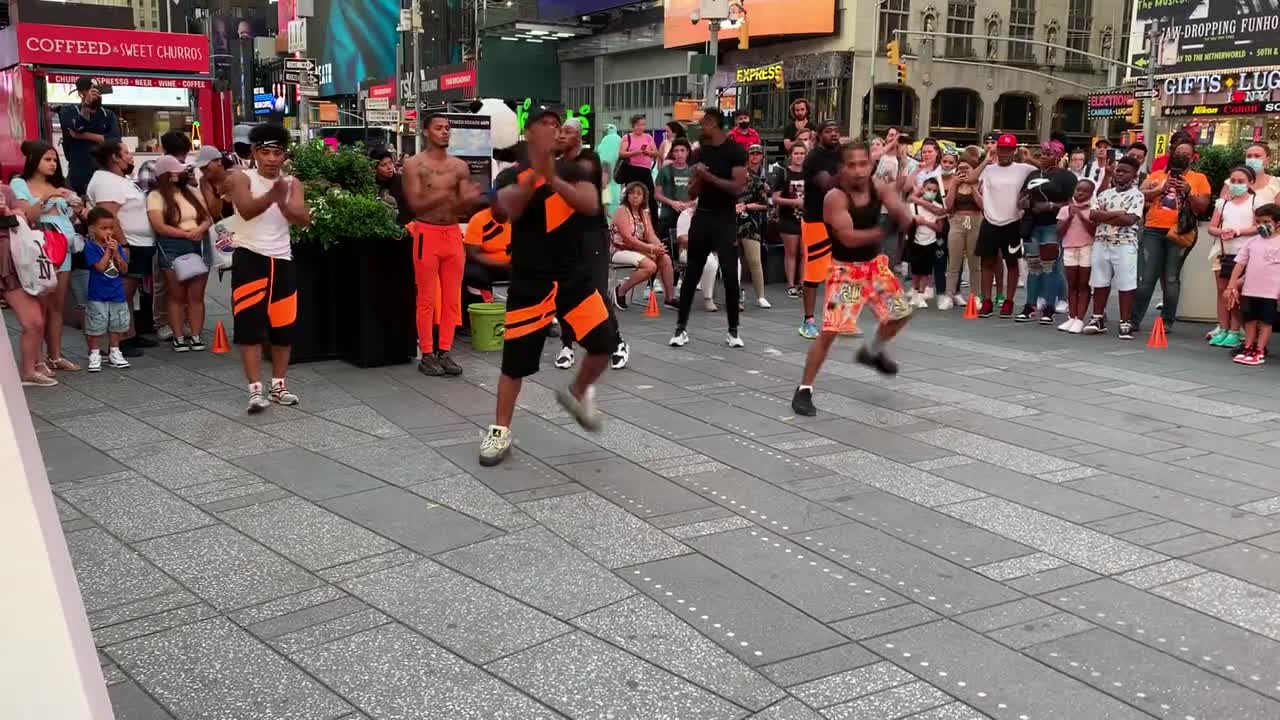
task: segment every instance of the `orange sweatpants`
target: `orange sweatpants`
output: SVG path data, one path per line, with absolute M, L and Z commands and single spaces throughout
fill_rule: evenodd
M 461 321 L 461 289 L 465 263 L 462 235 L 458 225 L 433 225 L 415 221 L 409 224 L 407 228 L 413 240 L 413 257 L 416 285 L 416 320 L 419 348 L 424 355 L 436 349 L 433 340 L 433 328 L 438 316 L 439 334 L 439 349 L 443 351 L 451 350 L 456 329 Z

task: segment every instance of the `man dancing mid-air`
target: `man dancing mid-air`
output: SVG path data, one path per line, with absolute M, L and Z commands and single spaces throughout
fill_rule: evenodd
M 911 223 L 911 214 L 893 186 L 872 179 L 872 164 L 869 148 L 861 143 L 844 147 L 836 186 L 825 194 L 822 207 L 825 229 L 831 240 L 831 262 L 826 277 L 826 299 L 821 332 L 808 354 L 801 383 L 793 396 L 792 408 L 798 415 L 813 416 L 818 413 L 813 403 L 813 384 L 837 336 L 854 332 L 861 309 L 869 303 L 879 322 L 875 336 L 858 350 L 855 360 L 888 375 L 897 374 L 897 364 L 887 354 L 886 345 L 904 327 L 912 311 L 899 280 L 882 248 L 887 231 L 881 221 L 881 208 L 885 208 L 891 223 L 903 228 Z

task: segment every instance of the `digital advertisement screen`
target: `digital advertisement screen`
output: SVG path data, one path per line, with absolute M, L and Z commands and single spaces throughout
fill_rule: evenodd
M 721 38 L 735 37 L 738 32 L 738 24 L 742 10 L 746 10 L 750 37 L 830 34 L 835 32 L 835 0 L 805 0 L 802 11 L 797 11 L 797 0 L 745 0 L 741 2 L 730 2 L 730 20 L 722 25 Z M 709 39 L 708 23 L 704 20 L 695 25 L 691 21 L 692 15 L 700 9 L 701 0 L 666 0 L 664 16 L 664 47 L 674 48 L 706 43 Z
M 546 20 L 555 20 L 591 14 L 608 10 L 627 4 L 627 0 L 538 0 L 538 18 Z
M 382 80 L 395 76 L 395 57 L 401 0 L 362 0 L 356 3 L 345 0 L 317 0 L 316 5 L 316 16 L 307 22 L 321 25 L 322 52 L 309 51 L 308 55 L 317 59 L 321 81 L 320 96 L 357 94 L 361 80 L 368 78 Z

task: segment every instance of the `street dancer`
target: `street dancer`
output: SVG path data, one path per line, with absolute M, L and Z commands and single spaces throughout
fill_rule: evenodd
M 495 220 L 511 223 L 512 278 L 507 302 L 501 374 L 498 385 L 495 423 L 489 427 L 480 445 L 479 462 L 486 467 L 500 464 L 510 453 L 512 442 L 511 423 L 523 379 L 539 371 L 540 360 L 549 325 L 558 314 L 587 355 L 572 385 L 557 392 L 559 402 L 584 428 L 597 432 L 603 424 L 593 402 L 593 385 L 610 363 L 610 355 L 620 343 L 616 322 L 600 289 L 600 279 L 593 276 L 593 263 L 582 255 L 584 245 L 604 242 L 600 236 L 603 171 L 598 159 L 584 157 L 577 161 L 554 160 L 561 120 L 560 112 L 544 106 L 536 108 L 527 119 L 528 164 L 517 165 L 517 182 L 500 190 L 494 206 Z
M 426 119 L 426 149 L 405 161 L 402 183 L 405 200 L 416 219 L 407 226 L 411 238 L 416 285 L 416 323 L 420 355 L 419 371 L 428 376 L 460 375 L 464 370 L 450 355 L 456 329 L 461 323 L 461 291 L 466 259 L 459 219 L 472 213 L 479 205 L 479 189 L 472 181 L 465 161 L 448 154 L 450 127 L 448 119 L 438 114 Z M 440 297 L 439 342 L 434 341 L 436 295 Z
M 857 317 L 868 302 L 879 321 L 875 337 L 859 348 L 855 358 L 858 363 L 870 366 L 887 375 L 897 374 L 898 366 L 886 352 L 887 343 L 902 330 L 912 312 L 900 281 L 883 250 L 886 234 L 911 224 L 912 216 L 893 186 L 873 179 L 870 150 L 864 144 L 852 144 L 844 149 L 837 187 L 828 192 L 823 202 L 823 216 L 828 236 L 834 240 L 831 247 L 832 260 L 826 278 L 826 299 L 822 331 L 808 354 L 801 382 L 793 397 L 792 408 L 798 415 L 813 416 L 818 412 L 813 403 L 813 384 L 838 334 L 850 334 L 856 329 Z M 881 207 L 888 209 L 888 223 L 881 223 Z
M 818 288 L 825 278 L 831 261 L 832 243 L 824 222 L 824 197 L 835 185 L 841 166 L 840 129 L 836 122 L 828 120 L 819 125 L 818 144 L 806 158 L 803 168 L 804 190 L 803 220 L 801 228 L 801 245 L 803 252 L 803 298 L 804 320 L 798 334 L 807 339 L 816 339 L 819 333 L 815 318 L 815 310 Z

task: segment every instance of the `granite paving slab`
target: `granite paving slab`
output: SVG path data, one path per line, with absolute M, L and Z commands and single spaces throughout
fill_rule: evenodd
M 819 622 L 701 555 L 686 555 L 643 565 L 620 572 L 620 576 L 668 610 L 684 619 L 722 648 L 753 667 L 844 644 L 845 639 Z
M 710 501 L 675 482 L 659 475 L 642 465 L 618 458 L 605 460 L 568 464 L 558 468 L 565 475 L 640 517 L 647 518 L 713 506 Z
M 952 698 L 940 690 L 922 681 L 918 681 L 889 689 L 828 708 L 822 712 L 831 720 L 877 720 L 887 718 L 903 718 L 921 711 L 943 706 L 951 702 Z
M 1025 474 L 1035 474 L 1068 469 L 1074 467 L 1075 463 L 970 432 L 951 428 L 946 428 L 913 434 L 914 438 L 947 450 Z
M 751 720 L 823 720 L 822 716 L 811 710 L 793 698 L 788 698 L 768 708 L 750 716 Z
M 43 434 L 38 437 L 41 453 L 45 460 L 46 474 L 51 484 L 63 483 L 126 470 L 127 468 L 101 451 L 75 437 L 60 432 Z
M 308 450 L 293 448 L 264 454 L 237 458 L 234 462 L 241 468 L 306 499 L 316 501 L 385 486 L 379 480 Z
M 685 718 L 727 719 L 744 717 L 745 713 L 738 707 L 669 673 L 583 633 L 572 633 L 488 665 L 488 669 L 570 717 L 604 717 L 610 715 L 618 720 L 681 720 Z
M 735 435 L 722 435 L 686 440 L 685 445 L 724 464 L 756 477 L 775 482 L 784 482 L 828 474 L 823 469 L 787 454 Z
M 1271 496 L 1272 491 L 1177 465 L 1163 463 L 1121 452 L 1106 451 L 1078 457 L 1080 462 L 1103 471 L 1161 487 L 1177 493 L 1227 505 L 1235 505 Z
M 238 609 L 312 588 L 321 583 L 317 578 L 243 535 L 224 525 L 217 525 L 137 543 L 135 547 L 149 560 L 221 611 Z
M 839 514 L 742 471 L 732 469 L 713 472 L 705 472 L 679 478 L 680 483 L 718 504 L 771 530 L 784 532 L 828 526 L 843 522 L 844 518 Z
M 740 530 L 691 540 L 689 544 L 703 554 L 806 613 L 824 622 L 830 622 L 906 603 L 905 599 L 898 594 L 811 553 L 783 536 L 759 530 Z
M 913 682 L 916 678 L 893 663 L 881 661 L 795 686 L 789 689 L 790 693 L 812 707 L 822 709 L 845 702 L 849 700 Z
M 1148 511 L 1202 530 L 1206 530 L 1237 539 L 1242 539 L 1280 530 L 1280 519 L 1260 517 L 1223 505 L 1149 483 L 1108 474 L 1071 482 L 1069 486 L 1075 489 Z
M 1034 478 L 1017 472 L 983 462 L 977 462 L 967 465 L 939 469 L 934 473 L 992 495 L 1024 505 L 1071 522 L 1086 523 L 1127 513 L 1134 508 L 1068 487 Z
M 301 498 L 286 498 L 279 500 L 224 512 L 219 515 L 229 524 L 309 570 L 317 570 L 347 563 L 396 549 L 395 544 L 371 532 Z
M 445 553 L 436 558 L 443 564 L 561 619 L 570 618 L 620 600 L 634 593 L 631 589 L 580 551 L 544 528 L 530 528 Z
M 319 452 L 371 442 L 376 436 L 320 417 L 310 417 L 260 426 L 262 431 L 289 443 L 310 450 Z
M 873 664 L 880 658 L 854 642 L 821 651 L 760 667 L 762 673 L 780 686 L 787 687 L 838 674 L 844 671 Z
M 89 413 L 52 419 L 50 422 L 62 430 L 101 451 L 107 451 L 170 440 L 169 435 L 119 411 L 111 410 L 105 412 Z
M 482 664 L 524 649 L 571 630 L 568 626 L 533 608 L 429 560 L 422 560 L 361 576 L 343 583 L 343 588 L 399 621 L 470 661 Z
M 806 424 L 805 429 L 818 435 L 832 439 L 849 446 L 859 448 L 899 463 L 912 463 L 949 457 L 952 453 L 903 434 L 901 426 L 886 430 L 846 419 L 824 420 L 820 416 L 818 422 Z
M 90 613 L 178 591 L 180 587 L 169 577 L 103 530 L 92 528 L 66 534 L 66 541 L 86 611 Z
M 917 504 L 930 507 L 983 497 L 981 492 L 941 478 L 929 472 L 895 462 L 861 450 L 855 450 L 835 454 L 809 458 L 810 462 Z
M 166 488 L 177 490 L 217 479 L 225 479 L 242 475 L 244 471 L 232 464 L 182 441 L 168 439 L 168 441 L 111 451 L 112 457 Z
M 352 708 L 340 698 L 225 618 L 210 619 L 107 647 L 107 652 L 139 685 L 173 712 L 176 720 L 332 720 L 346 715 Z
M 481 467 L 478 462 L 479 429 L 474 434 L 475 442 L 438 448 L 438 452 L 460 468 L 499 494 L 546 487 L 570 481 L 555 469 L 520 450 L 514 450 L 507 460 L 497 467 Z
M 1280 640 L 1280 594 L 1236 578 L 1216 572 L 1208 572 L 1199 575 L 1154 588 L 1150 591 L 1199 610 L 1207 614 L 1255 631 L 1272 639 Z
M 377 718 L 447 718 L 461 720 L 550 720 L 559 716 L 488 674 L 402 626 L 389 624 L 297 653 L 293 656 L 303 668 Z
M 214 518 L 165 489 L 144 478 L 134 477 L 116 482 L 69 488 L 61 491 L 62 496 L 102 526 L 127 543 L 142 540 L 214 524 Z
M 728 403 L 725 395 L 715 399 L 705 399 L 678 405 L 679 413 L 694 418 L 711 432 L 699 432 L 695 435 L 685 435 L 679 439 L 721 434 L 726 431 L 753 438 L 764 437 L 795 431 L 794 426 L 775 418 L 744 410 Z M 668 415 L 672 414 L 670 410 L 663 410 Z
M 409 491 L 503 530 L 509 531 L 521 529 L 536 524 L 534 520 L 506 499 L 498 495 L 470 475 L 459 473 L 408 487 Z
M 431 502 L 417 495 L 396 487 L 384 486 L 375 489 L 334 498 L 320 502 L 322 506 L 394 542 L 423 555 L 430 555 L 502 535 L 500 530 L 468 516 Z
M 434 449 L 414 437 L 395 437 L 325 451 L 323 455 L 360 472 L 401 487 L 407 487 L 423 482 L 451 476 L 461 472 L 459 468 Z
M 686 546 L 621 508 L 592 493 L 581 493 L 524 503 L 521 508 L 540 523 L 604 566 L 610 568 L 617 568 L 675 556 L 689 552 Z

